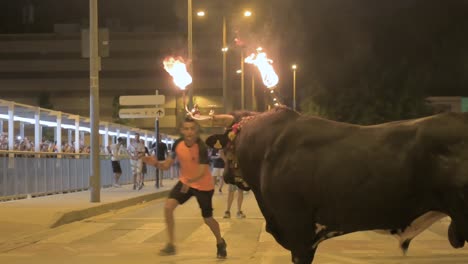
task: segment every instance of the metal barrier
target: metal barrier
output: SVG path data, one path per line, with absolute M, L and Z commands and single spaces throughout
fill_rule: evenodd
M 89 154 L 59 153 L 37 152 L 11 151 L 0 151 L 0 200 L 8 200 L 62 193 L 87 190 L 90 186 L 89 182 L 90 176 L 90 163 Z M 113 183 L 113 175 L 111 162 L 108 155 L 101 155 L 100 163 L 101 187 L 111 187 Z M 122 184 L 133 184 L 133 177 L 131 171 L 130 163 L 128 159 L 121 160 L 122 174 L 119 182 Z M 145 177 L 145 181 L 155 181 L 156 169 L 152 166 L 147 166 L 147 172 Z

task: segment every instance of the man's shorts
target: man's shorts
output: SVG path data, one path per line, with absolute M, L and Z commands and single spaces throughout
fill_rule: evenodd
M 142 172 L 143 163 L 142 159 L 134 160 L 131 159 L 130 161 L 132 172 L 132 174 L 141 174 Z
M 122 170 L 120 165 L 120 161 L 112 161 L 112 167 L 113 173 L 122 173 Z
M 224 172 L 224 168 L 213 168 L 212 171 L 212 176 L 215 177 L 222 177 Z
M 177 200 L 179 204 L 183 204 L 193 196 L 195 196 L 200 207 L 203 218 L 208 218 L 213 216 L 212 199 L 213 194 L 215 190 L 205 191 L 201 191 L 193 188 L 189 188 L 189 189 L 186 193 L 182 193 L 181 190 L 183 184 L 180 180 L 173 188 L 169 194 L 169 198 Z

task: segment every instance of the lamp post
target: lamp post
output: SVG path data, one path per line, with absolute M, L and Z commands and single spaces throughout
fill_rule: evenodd
M 223 15 L 222 22 L 222 48 L 221 50 L 223 55 L 222 60 L 222 67 L 223 71 L 222 78 L 222 88 L 223 104 L 225 112 L 231 112 L 231 105 L 228 106 L 228 102 L 227 97 L 228 99 L 227 80 L 227 53 L 229 49 L 227 43 L 227 28 L 226 24 L 227 24 L 225 15 Z M 242 47 L 241 50 L 241 66 L 242 70 L 241 77 L 241 108 L 244 109 L 245 107 L 244 95 L 245 91 L 244 82 L 244 73 L 243 69 L 244 65 L 244 57 Z M 253 13 L 249 10 L 245 10 L 243 13 L 243 17 L 251 17 Z M 196 13 L 198 17 L 203 17 L 207 14 L 204 10 L 200 10 Z M 189 36 L 190 43 L 192 40 L 192 24 L 190 21 L 189 26 L 190 31 Z M 190 7 L 189 11 L 191 12 L 191 0 L 189 0 L 190 4 L 189 7 Z M 191 42 L 190 44 L 189 52 L 191 52 Z M 188 19 L 191 21 L 191 14 Z M 190 60 L 190 54 L 189 57 Z
M 192 0 L 187 0 L 188 11 L 187 16 L 188 30 L 187 38 L 188 52 L 188 58 L 190 65 L 189 69 L 189 73 L 193 76 L 193 41 L 192 22 L 193 18 L 192 13 L 193 12 L 192 7 Z M 192 87 L 188 91 L 188 98 L 189 96 L 188 104 L 190 110 L 192 107 L 194 86 L 192 82 Z
M 90 160 L 91 164 L 90 177 L 90 195 L 91 193 L 90 202 L 100 202 L 100 191 L 101 185 L 99 155 L 99 68 L 98 45 L 98 0 L 89 0 L 89 6 L 90 28 L 89 32 L 90 50 L 90 105 L 91 151 Z
M 295 64 L 293 64 L 291 68 L 292 68 L 293 72 L 293 110 L 296 110 L 296 75 L 297 65 Z
M 222 40 L 223 46 L 222 50 L 223 56 L 223 73 L 222 78 L 223 78 L 222 82 L 222 86 L 223 92 L 222 91 L 223 99 L 223 104 L 224 110 L 225 112 L 229 112 L 231 111 L 231 107 L 229 106 L 228 108 L 227 103 L 227 53 L 228 49 L 227 45 L 226 28 L 226 19 L 224 15 L 223 16 L 223 21 Z

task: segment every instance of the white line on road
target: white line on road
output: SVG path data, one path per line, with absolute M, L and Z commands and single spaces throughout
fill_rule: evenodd
M 164 230 L 166 227 L 165 223 L 148 223 L 140 227 L 135 230 L 128 233 L 112 241 L 112 243 L 120 243 L 137 244 L 142 243 L 148 239 Z
M 112 223 L 87 223 L 79 226 L 76 229 L 62 233 L 58 234 L 59 235 L 52 236 L 44 240 L 39 241 L 38 244 L 51 243 L 58 243 L 62 244 L 71 243 L 86 237 L 104 230 L 116 224 Z

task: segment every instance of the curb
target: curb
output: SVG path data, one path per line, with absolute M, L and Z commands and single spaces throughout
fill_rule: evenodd
M 102 214 L 106 213 L 112 210 L 116 210 L 135 205 L 141 203 L 165 197 L 169 194 L 170 190 L 166 190 L 144 195 L 123 200 L 99 205 L 88 208 L 67 212 L 61 215 L 55 222 L 50 225 L 50 228 L 55 228 L 63 225 L 82 220 Z

